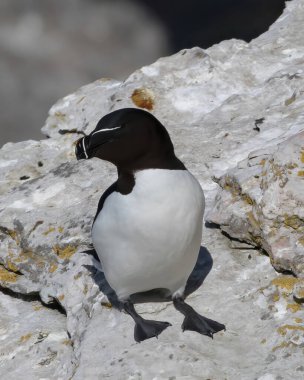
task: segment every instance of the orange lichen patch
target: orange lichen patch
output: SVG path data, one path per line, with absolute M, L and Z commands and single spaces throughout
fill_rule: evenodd
M 50 274 L 51 273 L 53 273 L 58 269 L 58 265 L 56 263 L 52 263 L 49 269 Z
M 58 232 L 61 233 L 64 231 L 64 228 L 60 226 L 59 228 L 58 226 Z
M 302 323 L 303 321 L 303 319 L 301 318 L 294 318 L 294 321 L 297 323 Z
M 271 281 L 271 285 L 272 284 L 280 288 L 285 290 L 289 293 L 291 293 L 293 289 L 294 285 L 300 281 L 299 279 L 291 276 L 279 276 Z
M 140 88 L 134 90 L 131 96 L 131 98 L 134 104 L 138 107 L 146 109 L 151 111 L 153 109 L 155 100 L 155 96 L 151 89 L 144 88 Z
M 262 339 L 260 343 L 263 344 L 267 343 L 266 342 L 266 339 L 264 339 L 266 338 Z
M 32 337 L 32 333 L 28 333 L 28 334 L 21 336 L 20 341 L 19 339 L 20 343 L 23 343 L 27 341 Z
M 301 171 L 298 171 L 297 175 L 301 177 L 304 177 L 304 170 L 299 170 Z
M 62 301 L 64 298 L 65 297 L 64 294 L 62 294 L 57 297 L 59 301 Z
M 65 260 L 63 259 L 68 259 L 76 252 L 77 248 L 77 247 L 69 245 L 63 248 L 62 248 L 57 245 L 53 247 L 53 248 L 56 254 L 57 254 L 59 258 Z
M 288 330 L 301 331 L 303 331 L 304 333 L 304 326 L 288 325 L 281 325 L 277 330 L 277 331 L 280 335 L 284 336 L 286 335 Z
M 15 273 L 8 270 L 2 266 L 0 266 L 0 281 L 7 282 L 16 282 L 18 277 L 19 276 Z
M 75 281 L 76 280 L 80 278 L 82 274 L 81 272 L 79 273 L 75 275 L 74 276 Z
M 286 310 L 290 310 L 293 314 L 294 313 L 302 309 L 301 305 L 296 303 L 289 303 L 291 304 L 287 304 L 286 309 Z
M 50 227 L 47 231 L 43 232 L 43 235 L 47 236 L 48 234 L 55 231 L 55 228 L 54 227 Z

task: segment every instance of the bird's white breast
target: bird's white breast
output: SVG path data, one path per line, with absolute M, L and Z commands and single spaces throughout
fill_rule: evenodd
M 125 299 L 131 294 L 158 288 L 167 288 L 173 293 L 184 287 L 197 259 L 201 240 L 202 220 L 204 209 L 204 199 L 203 192 L 198 182 L 188 170 L 182 170 L 147 169 L 135 173 L 135 185 L 131 193 L 124 195 L 117 192 L 112 193 L 106 200 L 94 224 L 92 231 L 93 244 L 102 263 L 106 278 L 120 299 Z

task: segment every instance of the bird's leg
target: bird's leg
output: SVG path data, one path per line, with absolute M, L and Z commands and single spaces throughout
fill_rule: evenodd
M 165 329 L 171 325 L 170 323 L 166 322 L 147 320 L 141 317 L 136 311 L 133 304 L 129 301 L 123 303 L 123 307 L 124 311 L 130 315 L 133 319 L 135 323 L 134 334 L 134 338 L 136 342 L 140 342 L 149 338 L 156 337 Z
M 183 297 L 177 297 L 173 299 L 173 303 L 175 308 L 185 316 L 182 326 L 182 331 L 188 330 L 195 331 L 203 335 L 206 335 L 213 338 L 213 334 L 222 330 L 225 330 L 225 325 L 224 325 L 213 320 L 207 318 L 199 314 L 189 305 L 185 303 Z

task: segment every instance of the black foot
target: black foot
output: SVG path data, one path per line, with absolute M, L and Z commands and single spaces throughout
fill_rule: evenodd
M 140 342 L 153 337 L 158 337 L 159 334 L 168 327 L 172 325 L 168 322 L 164 322 L 149 320 L 142 319 L 141 321 L 137 321 L 134 330 L 134 338 L 136 342 Z
M 173 301 L 175 308 L 182 313 L 185 317 L 182 326 L 182 331 L 188 330 L 195 331 L 203 335 L 209 336 L 209 337 L 213 338 L 213 334 L 214 334 L 220 331 L 225 330 L 225 325 L 224 325 L 213 320 L 207 318 L 199 314 L 189 305 L 185 303 L 183 299 L 179 298 L 174 300 Z
M 133 304 L 130 302 L 125 302 L 123 305 L 124 310 L 132 317 L 135 323 L 134 334 L 134 338 L 136 342 L 140 342 L 153 337 L 158 337 L 159 334 L 168 327 L 172 325 L 167 322 L 155 321 L 151 320 L 147 320 L 141 317 L 136 311 Z
M 225 326 L 222 324 L 215 321 L 202 316 L 194 311 L 194 313 L 185 317 L 185 318 L 182 325 L 182 329 L 183 331 L 188 330 L 195 331 L 203 335 L 209 336 L 209 337 L 213 338 L 213 334 L 222 330 L 225 330 Z

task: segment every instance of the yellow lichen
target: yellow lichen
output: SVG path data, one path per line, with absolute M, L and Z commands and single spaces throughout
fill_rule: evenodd
M 277 292 L 277 294 L 274 294 L 273 297 L 273 302 L 278 302 L 280 298 L 280 296 Z
M 0 232 L 4 233 L 4 234 L 9 236 L 14 240 L 18 243 L 17 244 L 21 241 L 20 240 L 16 231 L 5 227 L 0 227 Z
M 262 339 L 260 343 L 263 344 L 267 343 L 266 342 L 266 339 L 264 339 L 266 338 Z
M 291 345 L 293 344 L 290 342 L 286 342 L 284 341 L 278 345 L 273 347 L 272 350 L 272 352 L 275 352 L 276 350 L 286 348 L 290 346 Z
M 62 248 L 57 245 L 53 247 L 53 248 L 56 254 L 57 254 L 59 258 L 65 260 L 63 259 L 68 259 L 76 252 L 77 248 L 77 247 L 69 245 L 63 248 Z
M 302 309 L 300 304 L 294 303 L 289 303 L 291 304 L 287 304 L 286 309 L 286 310 L 290 310 L 293 314 L 294 313 Z
M 10 271 L 17 272 L 19 269 L 18 268 L 11 260 L 7 259 L 5 265 Z
M 244 201 L 246 203 L 250 205 L 253 205 L 254 203 L 253 199 L 247 194 L 242 194 L 242 198 Z
M 112 307 L 112 304 L 109 302 L 101 302 L 101 305 L 109 309 L 113 308 Z
M 54 115 L 59 119 L 62 121 L 64 121 L 66 117 L 66 114 L 63 113 L 59 111 L 56 111 Z
M 20 343 L 23 343 L 27 341 L 32 337 L 32 333 L 28 333 L 28 334 L 21 336 L 20 341 L 19 339 Z
M 0 266 L 0 281 L 7 282 L 16 282 L 18 277 L 18 275 L 16 273 L 9 271 L 5 268 L 2 266 Z
M 288 163 L 286 166 L 286 168 L 292 170 L 298 167 L 298 164 L 294 163 Z
M 64 231 L 64 228 L 60 226 L 59 228 L 58 226 L 58 232 L 61 233 Z
M 33 309 L 36 311 L 38 311 L 42 309 L 44 307 L 41 305 L 37 305 L 33 306 Z
M 300 154 L 300 160 L 303 164 L 304 162 L 304 148 L 302 148 Z
M 55 272 L 58 268 L 58 265 L 56 263 L 52 263 L 49 269 L 50 274 L 51 273 Z
M 298 239 L 298 243 L 304 246 L 304 236 L 302 236 Z
M 304 177 L 304 170 L 299 170 L 301 171 L 298 171 L 297 175 L 301 177 Z
M 284 217 L 284 224 L 287 226 L 292 228 L 296 230 L 303 226 L 304 224 L 303 220 L 302 220 L 296 215 L 289 215 L 285 214 Z
M 43 232 L 43 235 L 47 236 L 48 234 L 55 231 L 55 228 L 54 227 L 50 227 L 47 231 Z
M 285 324 L 287 325 L 283 325 L 278 328 L 277 331 L 280 335 L 284 336 L 286 335 L 288 330 L 299 331 L 303 331 L 304 333 L 304 326 L 289 325 Z
M 301 318 L 294 318 L 294 321 L 297 323 L 302 323 L 303 321 L 303 319 Z
M 300 281 L 299 279 L 291 276 L 279 276 L 271 281 L 272 284 L 280 288 L 285 290 L 290 293 L 291 292 L 292 292 L 294 285 Z
M 260 225 L 258 221 L 255 217 L 252 211 L 248 212 L 246 214 L 249 221 L 252 226 L 253 227 L 257 229 L 260 229 Z
M 62 342 L 63 344 L 68 346 L 69 345 L 73 346 L 72 345 L 72 341 L 69 339 L 64 339 Z
M 36 254 L 32 251 L 28 250 L 23 250 L 19 255 L 19 257 L 13 260 L 16 262 L 16 263 L 28 261 L 34 261 L 36 266 L 39 268 L 43 269 L 44 268 L 46 264 L 43 259 L 41 255 Z

